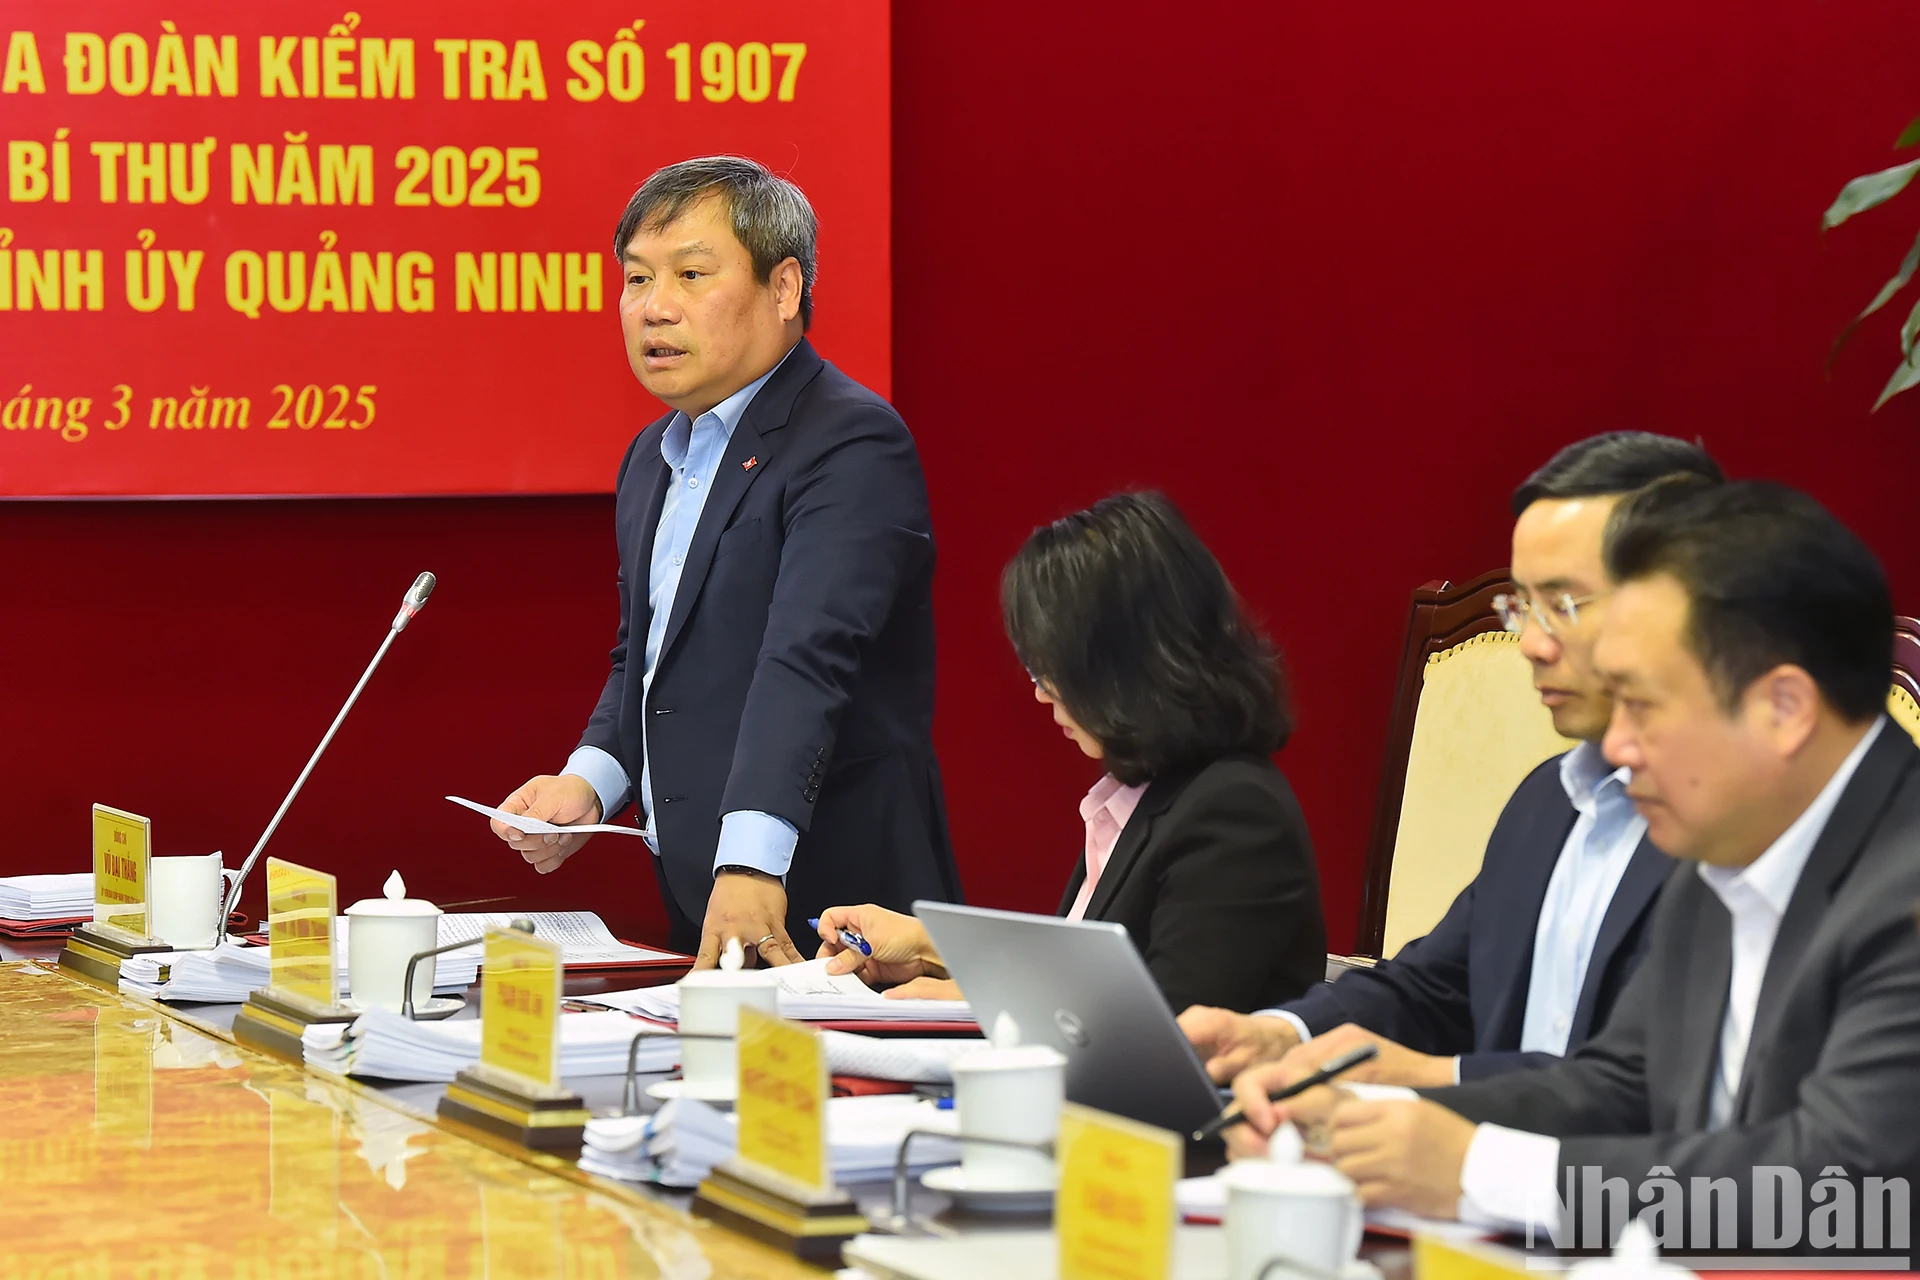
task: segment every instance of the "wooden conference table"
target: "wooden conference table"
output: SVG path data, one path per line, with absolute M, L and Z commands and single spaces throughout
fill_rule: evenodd
M 685 1195 L 627 1186 L 586 1175 L 567 1161 L 537 1155 L 439 1124 L 432 1109 L 442 1086 L 414 1085 L 385 1090 L 316 1074 L 236 1046 L 225 1032 L 237 1006 L 191 1006 L 181 1010 L 90 986 L 52 970 L 58 942 L 0 945 L 0 1280 L 82 1280 L 246 1277 L 261 1280 L 435 1280 L 445 1277 L 613 1280 L 617 1277 L 733 1278 L 820 1277 L 820 1270 L 687 1214 Z M 596 1109 L 618 1100 L 618 1078 L 572 1082 Z M 922 1192 L 915 1210 L 937 1211 Z

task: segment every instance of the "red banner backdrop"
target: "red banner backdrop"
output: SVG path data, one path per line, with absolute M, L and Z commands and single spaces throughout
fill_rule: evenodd
M 620 279 L 610 237 L 627 195 L 656 166 L 698 153 L 732 152 L 756 157 L 804 187 L 822 222 L 816 342 L 851 375 L 886 394 L 890 386 L 889 25 L 885 0 L 798 6 L 773 0 L 726 0 L 638 17 L 608 6 L 471 5 L 432 0 L 365 14 L 309 4 L 173 6 L 164 22 L 132 2 L 71 8 L 37 0 L 11 7 L 0 93 L 7 170 L 0 235 L 0 495 L 311 495 L 609 491 L 621 447 L 656 408 L 627 371 L 617 329 Z

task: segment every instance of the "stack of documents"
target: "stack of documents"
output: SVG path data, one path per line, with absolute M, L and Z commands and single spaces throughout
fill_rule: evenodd
M 736 1154 L 737 1117 L 700 1101 L 682 1098 L 669 1101 L 654 1115 L 595 1119 L 587 1123 L 580 1167 L 609 1178 L 677 1187 L 696 1187 L 714 1167 Z M 830 1167 L 836 1182 L 870 1181 L 891 1175 L 901 1139 L 912 1129 L 950 1135 L 958 1131 L 956 1113 L 938 1109 L 931 1100 L 902 1095 L 831 1098 L 827 1106 Z M 914 1173 L 959 1161 L 959 1146 L 951 1137 L 917 1138 L 911 1151 Z
M 851 1076 L 916 1084 L 952 1084 L 951 1064 L 957 1056 L 983 1048 L 983 1040 L 972 1038 L 924 1039 L 868 1036 L 829 1030 L 819 1032 L 827 1055 L 829 1070 L 833 1076 Z
M 782 1017 L 803 1021 L 972 1022 L 970 1007 L 963 1001 L 912 999 L 889 999 L 867 987 L 855 974 L 827 975 L 824 958 L 774 969 L 780 988 L 777 1006 Z M 676 986 L 664 985 L 578 998 L 582 1001 L 660 1021 L 678 1023 L 678 992 Z
M 564 912 L 490 913 L 456 913 L 440 916 L 437 928 L 437 946 L 470 939 L 476 944 L 470 952 L 464 949 L 450 954 L 473 957 L 477 962 L 483 937 L 488 928 L 507 928 L 516 919 L 528 919 L 534 926 L 536 936 L 562 944 L 564 965 L 642 966 L 687 963 L 687 958 L 676 953 L 629 945 L 618 941 L 596 913 L 581 911 Z M 340 955 L 345 956 L 349 935 L 349 917 L 336 917 L 336 940 Z
M 94 908 L 94 878 L 91 873 L 35 874 L 0 878 L 0 919 L 23 922 L 81 918 L 91 919 Z
M 270 984 L 269 949 L 228 939 L 211 950 L 152 953 L 132 956 L 121 963 L 120 984 L 121 990 L 159 1000 L 222 1003 L 242 1002 L 251 992 Z M 435 991 L 463 992 L 477 980 L 480 963 L 478 950 L 443 954 L 435 960 L 434 981 Z M 336 961 L 340 994 L 349 997 L 347 959 L 344 945 L 336 945 Z
M 303 1046 L 306 1064 L 346 1075 L 404 1081 L 451 1082 L 459 1071 L 479 1061 L 483 1019 L 468 1018 L 433 1022 L 411 1021 L 384 1009 L 371 1009 L 349 1024 L 315 1024 L 304 1029 Z M 560 1071 L 563 1078 L 624 1073 L 633 1039 L 648 1028 L 623 1013 L 564 1013 L 560 1019 Z M 637 1068 L 644 1073 L 669 1071 L 680 1059 L 677 1036 L 650 1036 L 642 1046 Z

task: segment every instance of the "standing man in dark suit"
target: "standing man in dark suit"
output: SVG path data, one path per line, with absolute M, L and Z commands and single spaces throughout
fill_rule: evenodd
M 1643 1209 L 1667 1249 L 1890 1247 L 1907 1252 L 1911 1181 L 1920 1174 L 1920 941 L 1912 914 L 1920 892 L 1920 749 L 1885 717 L 1893 618 L 1887 581 L 1871 551 L 1809 496 L 1769 483 L 1701 487 L 1667 482 L 1629 499 L 1610 528 L 1605 563 L 1617 586 L 1594 656 L 1617 706 L 1604 744 L 1608 761 L 1632 769 L 1629 793 L 1658 844 L 1680 861 L 1651 923 L 1648 952 L 1605 1030 L 1568 1060 L 1526 1075 L 1365 1102 L 1323 1087 L 1285 1105 L 1290 1118 L 1327 1134 L 1331 1153 L 1368 1201 L 1498 1226 L 1548 1228 L 1560 1244 L 1602 1245 Z M 1235 1082 L 1256 1133 L 1270 1132 L 1278 1116 L 1259 1068 Z
M 1220 1081 L 1255 1063 L 1280 1060 L 1276 1078 L 1303 1076 L 1364 1040 L 1380 1045 L 1381 1054 L 1349 1079 L 1408 1085 L 1443 1085 L 1551 1063 L 1602 1026 L 1644 947 L 1644 924 L 1672 864 L 1645 836 L 1646 826 L 1625 794 L 1626 774 L 1603 761 L 1599 745 L 1613 705 L 1591 662 L 1591 649 L 1608 596 L 1600 552 L 1605 521 L 1623 495 L 1668 474 L 1685 473 L 1718 483 L 1721 470 L 1699 447 L 1646 432 L 1615 432 L 1589 438 L 1564 448 L 1523 483 L 1512 498 L 1514 595 L 1497 599 L 1507 630 L 1517 632 L 1557 731 L 1582 744 L 1536 768 L 1517 788 L 1490 836 L 1481 869 L 1432 932 L 1372 969 L 1355 969 L 1285 1005 L 1250 1017 L 1212 1008 L 1191 1008 L 1180 1021 Z
M 913 440 L 893 407 L 822 360 L 807 341 L 816 268 L 816 219 L 801 190 L 751 160 L 719 155 L 661 168 L 632 196 L 614 238 L 625 279 L 619 310 L 629 362 L 642 384 L 671 409 L 637 436 L 619 467 L 616 506 L 621 617 L 610 674 L 580 743 L 561 774 L 533 778 L 501 807 L 561 825 L 601 821 L 635 801 L 677 947 L 710 967 L 730 938 L 769 964 L 798 962 L 809 915 L 858 896 L 906 909 L 914 899 L 959 897 L 931 731 L 934 694 L 933 549 L 925 482 Z M 552 871 L 584 841 L 573 835 L 526 836 L 496 821 L 493 829 L 542 873 Z

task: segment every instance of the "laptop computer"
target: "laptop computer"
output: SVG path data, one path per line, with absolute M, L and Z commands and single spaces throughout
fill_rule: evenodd
M 1066 1056 L 1065 1089 L 1068 1100 L 1185 1134 L 1220 1113 L 1222 1098 L 1176 1021 L 1124 927 L 1112 922 L 1080 921 L 919 900 L 913 907 L 984 1030 L 992 1028 L 1004 1011 L 1019 1025 L 1021 1042 L 1052 1045 Z

